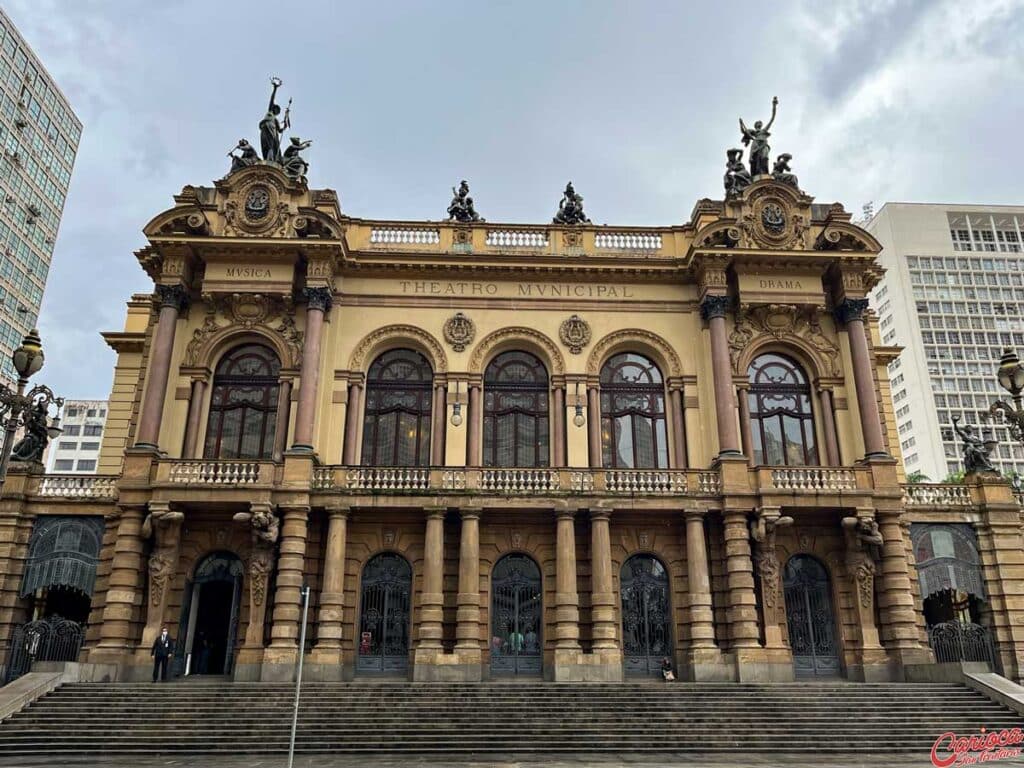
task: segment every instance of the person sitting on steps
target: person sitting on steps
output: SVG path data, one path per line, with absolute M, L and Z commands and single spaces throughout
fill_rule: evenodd
M 661 666 L 661 671 L 663 678 L 666 682 L 673 682 L 676 678 L 672 666 L 671 660 L 667 657 L 664 657 Z

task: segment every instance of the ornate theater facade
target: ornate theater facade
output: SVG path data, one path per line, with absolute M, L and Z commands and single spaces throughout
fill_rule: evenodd
M 973 475 L 962 485 L 906 486 L 885 369 L 900 350 L 882 345 L 866 295 L 879 278 L 878 245 L 839 204 L 817 204 L 784 175 L 759 174 L 718 200 L 700 199 L 686 223 L 662 227 L 594 226 L 579 214 L 541 225 L 495 224 L 477 218 L 462 189 L 448 221 L 367 220 L 343 215 L 335 191 L 314 188 L 278 163 L 255 160 L 208 187 L 187 186 L 144 228 L 147 244 L 135 254 L 154 291 L 130 298 L 124 330 L 103 335 L 118 356 L 97 477 L 45 475 L 32 465 L 14 465 L 0 502 L 0 658 L 9 658 L 19 626 L 60 613 L 86 625 L 79 661 L 93 678 L 141 679 L 150 675 L 150 648 L 162 625 L 176 638 L 175 675 L 226 674 L 237 680 L 290 680 L 298 658 L 304 585 L 309 587 L 305 675 L 324 680 L 391 674 L 414 680 L 487 680 L 509 675 L 581 682 L 656 674 L 667 656 L 683 679 L 771 681 L 820 676 L 899 681 L 936 662 L 934 628 L 954 621 L 984 629 L 995 666 L 1014 679 L 1024 658 L 1024 581 L 1020 509 L 1009 484 Z

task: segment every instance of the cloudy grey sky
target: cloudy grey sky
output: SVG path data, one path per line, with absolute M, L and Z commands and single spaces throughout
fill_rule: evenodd
M 184 184 L 208 184 L 227 170 L 225 154 L 241 136 L 256 141 L 272 73 L 284 78 L 283 96 L 293 98 L 293 133 L 312 140 L 310 183 L 338 190 L 346 214 L 397 219 L 440 218 L 458 179 L 469 178 L 478 210 L 491 221 L 548 222 L 567 179 L 572 179 L 595 222 L 642 225 L 682 223 L 700 197 L 720 195 L 725 149 L 739 142 L 736 119 L 767 119 L 773 94 L 781 100 L 772 140 L 773 153 L 791 152 L 803 187 L 820 201 L 840 201 L 857 214 L 867 200 L 1021 203 L 1020 131 L 1024 121 L 1024 0 L 809 2 L 735 3 L 493 0 L 489 2 L 278 2 L 5 0 L 4 6 L 66 94 L 85 126 L 40 319 L 48 361 L 41 378 L 69 397 L 107 397 L 115 358 L 98 333 L 122 327 L 125 299 L 150 287 L 131 253 L 144 243 L 140 229 Z

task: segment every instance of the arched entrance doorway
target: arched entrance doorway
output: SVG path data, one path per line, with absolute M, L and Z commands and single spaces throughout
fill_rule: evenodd
M 630 675 L 647 675 L 660 674 L 662 658 L 673 655 L 668 575 L 662 562 L 651 555 L 639 554 L 631 557 L 623 564 L 620 576 L 620 587 L 622 606 L 623 648 L 625 672 Z
M 178 636 L 178 643 L 175 662 L 175 674 L 196 675 L 224 675 L 232 672 L 238 627 L 244 568 L 239 556 L 229 552 L 215 552 L 204 557 L 196 566 L 193 577 L 186 585 Z
M 834 677 L 840 675 L 841 670 L 832 600 L 830 580 L 824 565 L 814 557 L 807 555 L 795 555 L 787 562 L 784 572 L 784 587 L 788 632 L 794 663 L 795 676 L 799 678 L 814 677 Z
M 499 560 L 492 571 L 491 614 L 492 635 L 490 645 L 491 657 L 490 670 L 494 675 L 540 675 L 542 671 L 542 585 L 540 569 L 533 559 L 523 554 L 508 554 Z
M 370 558 L 363 570 L 361 593 L 360 628 L 356 670 L 361 673 L 394 674 L 404 673 L 408 670 L 410 602 L 412 571 L 407 559 L 395 553 L 383 553 Z

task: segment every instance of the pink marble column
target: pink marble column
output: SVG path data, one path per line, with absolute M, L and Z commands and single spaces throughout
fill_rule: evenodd
M 826 460 L 828 466 L 840 466 L 841 462 L 838 445 L 834 414 L 834 409 L 831 390 L 822 388 L 819 393 L 819 401 L 824 431 Z
M 305 297 L 307 301 L 305 333 L 301 366 L 301 379 L 295 425 L 293 449 L 308 451 L 313 451 L 313 437 L 324 318 L 331 308 L 333 293 L 329 287 L 305 288 Z
M 741 455 L 736 419 L 732 374 L 725 317 L 731 303 L 728 296 L 705 296 L 701 306 L 702 315 L 709 325 L 711 341 L 712 368 L 714 382 L 716 417 L 719 446 L 719 455 Z
M 551 457 L 552 467 L 566 467 L 566 442 L 565 419 L 565 390 L 564 385 L 556 385 L 553 390 L 553 411 L 551 424 L 554 437 L 553 448 Z
M 202 415 L 204 395 L 206 383 L 205 379 L 198 377 L 192 380 L 188 416 L 182 457 L 186 459 L 193 459 L 198 458 L 197 448 L 199 441 L 199 432 Z
M 351 466 L 356 463 L 358 452 L 357 440 L 359 423 L 362 413 L 362 384 L 358 381 L 352 381 L 349 386 L 348 400 L 346 414 L 345 437 L 343 451 L 343 464 Z
M 469 384 L 468 412 L 466 421 L 467 429 L 467 466 L 481 466 L 481 453 L 480 440 L 483 417 L 481 405 L 481 389 L 479 384 Z
M 868 305 L 868 299 L 845 299 L 836 310 L 836 317 L 839 322 L 845 324 L 848 336 L 862 430 L 867 458 L 888 456 L 885 446 L 881 419 L 875 389 L 874 380 L 863 315 Z
M 591 468 L 601 468 L 603 463 L 602 439 L 600 405 L 600 392 L 597 384 L 588 385 L 587 395 L 588 401 L 588 437 L 589 463 Z
M 187 303 L 187 292 L 184 286 L 157 284 L 155 289 L 160 305 L 159 317 L 150 352 L 145 394 L 142 406 L 135 447 L 156 449 L 158 445 L 162 414 L 167 388 L 177 322 L 180 312 Z
M 737 392 L 737 396 L 739 408 L 742 445 L 742 449 L 745 456 L 747 456 L 750 464 L 754 465 L 754 456 L 752 432 L 749 405 L 749 389 L 745 387 L 740 387 Z
M 272 457 L 274 461 L 281 461 L 287 442 L 287 434 L 291 405 L 292 379 L 282 379 L 279 384 L 279 389 L 275 424 L 274 445 Z
M 444 453 L 445 445 L 447 402 L 447 386 L 446 382 L 435 383 L 432 409 L 431 466 L 443 466 L 445 462 Z
M 670 393 L 672 436 L 674 451 L 674 468 L 680 469 L 688 467 L 686 440 L 684 405 L 684 394 L 681 385 L 671 388 Z

